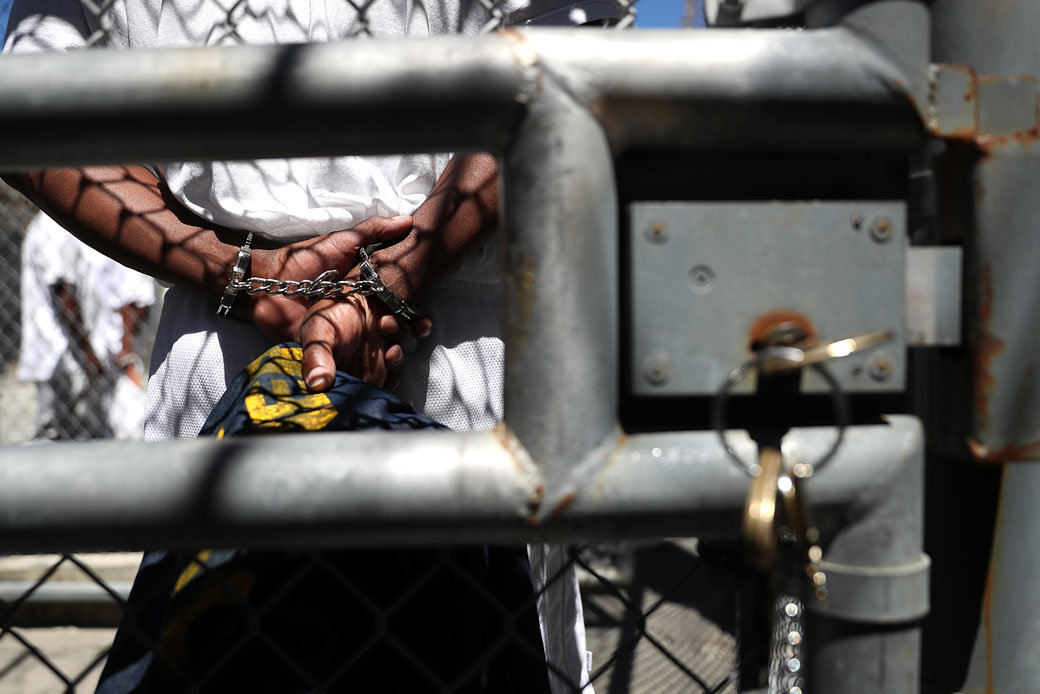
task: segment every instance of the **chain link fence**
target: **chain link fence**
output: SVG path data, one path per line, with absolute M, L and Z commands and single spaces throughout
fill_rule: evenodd
M 298 553 L 261 592 L 216 562 L 212 553 L 182 558 L 176 592 L 191 580 L 214 594 L 201 602 L 224 611 L 217 620 L 225 630 L 203 662 L 184 657 L 185 633 L 147 631 L 148 611 L 127 605 L 140 554 L 7 556 L 0 559 L 0 690 L 30 693 L 92 691 L 108 656 L 116 624 L 123 618 L 125 639 L 140 638 L 137 649 L 163 660 L 162 675 L 172 691 L 233 691 L 244 683 L 228 679 L 242 661 L 250 664 L 258 691 L 329 691 L 367 681 L 410 682 L 417 691 L 524 691 L 513 677 L 544 677 L 546 662 L 534 625 L 536 595 L 509 595 L 478 570 L 465 549 L 431 549 L 393 569 L 401 553 L 357 551 L 352 559 L 391 565 L 379 586 L 345 568 L 343 553 Z M 143 411 L 140 395 L 162 291 L 53 230 L 47 218 L 9 188 L 0 184 L 0 443 L 7 445 L 43 440 L 133 437 Z M 693 540 L 638 544 L 606 543 L 571 549 L 570 560 L 578 569 L 586 619 L 591 684 L 600 692 L 737 692 L 736 624 L 738 611 L 732 576 L 713 576 Z M 267 0 L 208 0 L 207 27 L 188 27 L 207 45 L 248 43 L 273 15 L 307 33 L 306 19 Z M 81 0 L 84 47 L 107 47 L 124 42 L 127 19 L 115 0 Z M 379 14 L 399 9 L 391 0 L 341 0 L 333 10 L 354 13 L 342 38 L 378 36 Z M 477 34 L 498 30 L 516 18 L 510 1 L 464 3 L 460 24 Z M 632 26 L 636 8 L 626 0 L 604 0 L 554 23 L 594 23 L 622 29 Z M 11 29 L 15 41 L 35 41 L 31 22 Z M 102 313 L 119 316 L 94 337 Z
M 213 592 L 184 632 L 176 622 L 152 642 L 149 607 L 127 611 L 123 639 L 142 639 L 138 652 L 154 650 L 166 662 L 159 682 L 170 691 L 228 691 L 252 683 L 261 691 L 340 691 L 343 687 L 402 681 L 421 691 L 540 691 L 513 682 L 537 682 L 546 670 L 534 619 L 534 596 L 512 601 L 487 586 L 459 550 L 425 550 L 382 575 L 386 582 L 378 585 L 352 575 L 334 553 L 303 553 L 269 586 L 243 584 L 241 573 L 223 573 L 200 557 L 185 564 L 201 577 L 201 585 Z M 691 542 L 661 542 L 627 550 L 630 575 L 624 576 L 587 546 L 573 552 L 582 580 L 592 684 L 598 692 L 738 692 L 733 602 L 717 598 L 727 590 L 713 582 Z M 127 606 L 127 563 L 118 555 L 34 556 L 35 581 L 1 582 L 0 681 L 13 692 L 92 691 L 108 654 L 115 621 Z M 210 636 L 223 645 L 203 660 L 179 661 L 190 635 L 213 630 L 218 623 L 231 631 Z M 405 561 L 391 551 L 358 551 L 359 560 Z M 251 675 L 242 677 L 243 662 Z M 556 691 L 581 691 L 578 686 Z

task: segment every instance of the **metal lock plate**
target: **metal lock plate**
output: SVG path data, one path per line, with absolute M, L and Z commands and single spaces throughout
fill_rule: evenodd
M 906 243 L 905 204 L 897 201 L 855 202 L 642 202 L 630 204 L 632 329 L 630 339 L 632 359 L 631 388 L 636 395 L 715 395 L 729 372 L 747 360 L 756 332 L 782 321 L 796 322 L 823 340 L 879 329 L 893 329 L 894 339 L 880 347 L 826 364 L 843 390 L 850 392 L 899 392 L 905 385 L 904 251 Z M 806 369 L 802 376 L 802 391 L 816 393 L 828 391 L 822 378 Z M 752 377 L 733 392 L 753 392 L 755 385 Z

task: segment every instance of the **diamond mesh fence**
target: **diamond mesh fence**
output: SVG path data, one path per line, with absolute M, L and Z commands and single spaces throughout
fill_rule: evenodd
M 128 580 L 136 555 L 69 555 L 8 558 L 3 573 L 9 577 L 16 569 L 11 560 L 21 559 L 24 574 L 36 573 L 34 580 L 0 581 L 0 684 L 14 692 L 92 691 L 112 647 L 113 626 L 122 613 L 118 665 L 129 671 L 126 653 L 159 662 L 150 683 L 160 691 L 360 691 L 393 685 L 421 691 L 458 692 L 480 691 L 515 692 L 546 691 L 547 666 L 538 633 L 534 596 L 505 592 L 466 548 L 408 550 L 358 550 L 255 557 L 227 572 L 216 552 L 161 560 L 181 567 L 177 589 L 193 607 L 155 630 L 155 605 L 168 602 L 168 586 L 155 583 L 143 597 L 136 594 L 127 608 Z M 607 560 L 603 545 L 572 550 L 581 578 L 592 688 L 600 692 L 738 692 L 733 596 L 710 577 L 693 541 L 668 541 L 633 547 L 610 545 Z M 564 681 L 552 691 L 592 691 Z M 493 554 L 509 555 L 507 548 L 489 548 Z
M 525 591 L 526 559 L 518 548 L 427 548 L 326 552 L 165 554 L 141 571 L 163 569 L 173 583 L 138 581 L 140 594 L 130 595 L 141 554 L 74 554 L 0 557 L 0 690 L 24 692 L 92 692 L 109 657 L 117 623 L 121 621 L 118 669 L 148 660 L 157 691 L 362 691 L 369 689 L 453 692 L 547 691 L 550 678 L 555 692 L 583 690 L 547 661 L 536 608 L 539 595 Z M 47 440 L 136 437 L 144 409 L 142 388 L 163 291 L 153 282 L 104 259 L 63 232 L 10 188 L 0 184 L 0 444 L 11 445 Z M 637 544 L 607 543 L 571 548 L 569 566 L 577 567 L 584 604 L 591 686 L 600 692 L 737 692 L 737 605 L 732 576 L 715 577 L 692 539 Z M 183 35 L 205 46 L 264 41 L 266 23 L 295 24 L 301 40 L 379 36 L 402 4 L 392 0 L 340 0 L 328 11 L 352 15 L 333 32 L 317 28 L 300 3 L 265 0 L 202 0 L 205 25 L 183 17 Z M 64 46 L 105 47 L 135 45 L 126 35 L 135 7 L 112 0 L 80 0 L 80 14 L 69 19 L 79 35 Z M 458 16 L 448 17 L 462 32 L 479 33 L 540 19 L 525 15 L 512 0 L 461 2 Z M 585 4 L 550 23 L 601 24 L 621 30 L 632 25 L 636 8 L 625 0 L 602 0 Z M 8 42 L 55 43 L 54 29 L 29 20 L 11 24 Z M 157 619 L 156 609 L 173 610 L 175 619 Z M 413 19 L 419 4 L 406 3 Z

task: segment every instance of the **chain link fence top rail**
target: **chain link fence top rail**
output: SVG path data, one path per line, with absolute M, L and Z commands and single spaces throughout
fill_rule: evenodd
M 544 654 L 517 633 L 517 616 L 533 610 L 533 598 L 510 606 L 481 586 L 448 550 L 433 550 L 429 566 L 415 577 L 401 571 L 389 604 L 354 583 L 322 554 L 304 554 L 297 573 L 287 577 L 269 603 L 250 605 L 233 579 L 213 573 L 220 591 L 243 612 L 244 637 L 207 672 L 191 674 L 182 681 L 183 691 L 209 691 L 220 682 L 220 667 L 247 653 L 261 652 L 287 668 L 299 682 L 318 691 L 334 690 L 339 677 L 348 677 L 368 653 L 386 648 L 426 691 L 468 691 L 489 662 L 507 652 L 542 663 Z M 593 684 L 600 692 L 737 691 L 732 592 L 721 602 L 713 600 L 719 593 L 697 552 L 696 543 L 666 542 L 647 545 L 587 545 L 570 553 L 582 576 Z M 153 303 L 127 288 L 135 282 L 70 240 L 48 258 L 32 248 L 57 248 L 54 235 L 33 244 L 31 239 L 48 220 L 8 187 L 0 185 L 0 265 L 0 305 L 3 411 L 0 421 L 3 444 L 34 438 L 105 438 L 115 436 L 115 424 L 141 412 L 113 412 L 113 376 L 129 365 L 125 349 L 90 355 L 89 341 L 66 338 L 68 367 L 47 380 L 51 395 L 41 395 L 16 368 L 27 352 L 20 342 L 26 322 L 23 286 L 54 274 L 46 265 L 86 268 L 80 282 L 64 281 L 86 308 L 95 296 L 148 308 Z M 116 561 L 122 574 L 94 555 L 35 558 L 31 572 L 0 565 L 0 690 L 6 678 L 19 692 L 89 691 L 105 662 L 114 618 L 124 609 L 129 586 L 125 562 Z M 412 601 L 442 596 L 444 582 L 460 584 L 501 621 L 502 636 L 489 650 L 474 653 L 454 671 L 431 663 L 426 648 L 402 640 L 393 629 L 394 616 Z M 285 643 L 277 625 L 276 598 L 316 589 L 314 581 L 326 582 L 358 608 L 368 629 L 364 643 L 354 644 L 335 669 L 319 678 L 294 645 Z M 212 26 L 201 28 L 206 46 L 245 43 L 281 4 L 259 0 L 203 0 L 210 10 L 201 13 Z M 80 0 L 90 33 L 83 43 L 88 48 L 108 48 L 121 25 L 113 13 L 127 10 L 114 0 Z M 371 17 L 383 6 L 397 8 L 396 0 L 340 1 L 337 6 L 356 15 L 343 39 L 374 36 Z M 474 1 L 470 27 L 483 34 L 505 28 L 513 2 Z M 612 28 L 627 29 L 635 18 L 635 6 L 625 0 L 602 0 Z M 147 361 L 157 306 L 134 328 L 132 352 Z M 63 624 L 107 628 L 78 646 L 69 646 L 76 639 L 67 634 L 55 641 L 51 627 Z M 59 301 L 27 309 L 47 312 L 67 327 L 82 319 Z M 303 37 L 315 35 L 290 8 L 278 21 L 296 21 Z M 19 28 L 14 40 L 32 41 L 33 25 Z M 193 561 L 201 575 L 212 571 L 202 554 Z M 195 17 L 184 17 L 182 22 L 199 30 Z M 581 23 L 582 15 L 570 14 L 567 23 Z M 53 416 L 48 420 L 40 410 L 47 407 Z M 427 639 L 437 646 L 435 629 Z

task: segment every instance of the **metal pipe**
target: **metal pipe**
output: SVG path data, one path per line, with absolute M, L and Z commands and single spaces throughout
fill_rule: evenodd
M 598 448 L 612 448 L 619 434 L 616 422 L 618 350 L 618 217 L 612 155 L 600 125 L 569 97 L 548 82 L 531 103 L 529 113 L 506 153 L 503 166 L 504 218 L 507 251 L 503 333 L 507 341 L 505 377 L 505 422 L 539 466 L 547 481 L 543 513 L 572 497 L 586 469 L 594 471 L 604 458 Z M 592 465 L 581 464 L 587 454 L 593 457 Z
M 0 167 L 7 170 L 39 166 L 329 155 L 501 149 L 523 111 L 516 95 L 523 92 L 513 55 L 502 39 L 457 40 L 433 37 L 428 40 L 381 39 L 286 45 L 180 48 L 124 51 L 102 50 L 3 56 L 0 76 Z
M 822 149 L 914 149 L 920 144 L 923 130 L 912 82 L 872 44 L 846 28 L 799 32 L 769 30 L 609 32 L 541 28 L 481 37 L 442 37 L 334 42 L 323 44 L 60 53 L 4 56 L 0 78 L 0 168 L 8 170 L 45 166 L 203 159 L 474 150 L 503 151 L 524 112 L 524 104 L 548 82 L 555 82 L 602 122 L 614 147 Z
M 979 141 L 977 158 L 965 159 L 954 173 L 967 189 L 979 192 L 962 202 L 960 188 L 940 187 L 939 209 L 951 208 L 949 223 L 962 224 L 967 246 L 968 353 L 964 356 L 974 367 L 969 428 L 973 456 L 989 461 L 1005 463 L 985 594 L 981 604 L 957 604 L 968 619 L 978 618 L 979 626 L 971 661 L 961 692 L 1028 692 L 1040 678 L 1040 661 L 1035 644 L 1040 633 L 1035 619 L 1040 593 L 1035 577 L 1040 564 L 1033 547 L 1040 524 L 1040 509 L 1036 501 L 1040 486 L 1040 442 L 1040 410 L 1031 394 L 1036 390 L 1035 326 L 1038 316 L 1035 234 L 1038 205 L 1029 203 L 1040 176 L 1040 140 L 1034 110 L 1032 124 Z M 969 67 L 990 85 L 1013 82 L 1017 76 L 1030 88 L 1025 92 L 1035 104 L 1036 77 L 1040 75 L 1040 45 L 1033 35 L 1040 19 L 1040 5 L 1029 0 L 936 0 L 932 3 L 934 60 Z M 991 120 L 983 114 L 1007 117 L 1014 104 L 1003 100 L 1000 92 L 988 91 L 978 94 L 980 123 Z M 943 382 L 933 396 L 946 401 L 962 393 Z
M 1040 555 L 1030 549 L 1035 541 L 1036 528 L 1040 526 L 1040 507 L 1036 501 L 1040 492 L 1040 474 L 1035 461 L 1021 461 L 1006 464 L 1001 486 L 1000 506 L 990 564 L 986 595 L 968 675 L 963 687 L 964 692 L 1004 692 L 1027 691 L 1034 687 L 1040 672 L 1040 654 L 1034 646 L 1040 636 L 1040 626 L 1036 619 L 1037 590 L 1035 585 L 1040 566 Z
M 614 149 L 680 149 L 821 151 L 874 149 L 911 151 L 924 142 L 920 122 L 924 106 L 913 90 L 914 77 L 902 73 L 880 47 L 845 26 L 804 32 L 743 29 L 734 30 L 629 32 L 620 41 L 601 33 L 586 43 L 577 36 L 554 32 L 525 33 L 546 73 L 564 84 L 603 124 Z
M 812 691 L 864 694 L 876 692 L 915 693 L 920 687 L 921 619 L 929 612 L 929 559 L 923 552 L 923 509 L 924 459 L 923 432 L 904 430 L 906 440 L 902 449 L 874 450 L 867 452 L 879 466 L 871 483 L 864 486 L 856 499 L 842 509 L 839 521 L 825 530 L 825 555 L 820 564 L 827 577 L 828 598 L 810 620 L 810 687 Z M 895 454 L 901 459 L 899 465 L 879 465 L 885 456 Z
M 220 546 L 276 547 L 429 543 L 503 542 L 605 538 L 716 535 L 736 536 L 749 480 L 724 453 L 713 431 L 625 436 L 597 462 L 598 474 L 576 491 L 572 504 L 539 521 L 535 519 L 545 482 L 517 442 L 502 429 L 485 433 L 419 432 L 404 434 L 366 433 L 321 433 L 229 439 L 170 440 L 161 444 L 117 441 L 2 448 L 0 471 L 0 553 Z M 835 459 L 807 485 L 814 512 L 826 532 L 833 535 L 832 523 L 845 518 L 843 510 L 861 507 L 868 489 L 899 479 L 903 468 L 916 466 L 921 439 L 917 419 L 900 415 L 885 425 L 853 428 Z M 785 440 L 785 450 L 810 461 L 828 449 L 833 432 L 825 429 L 794 429 Z M 730 432 L 732 444 L 741 455 L 753 455 L 754 445 L 743 432 Z

